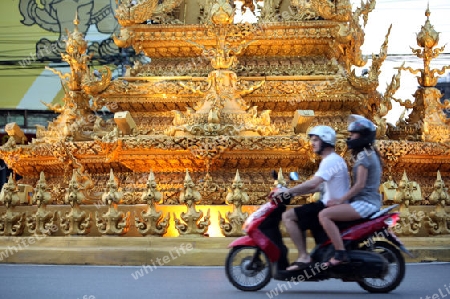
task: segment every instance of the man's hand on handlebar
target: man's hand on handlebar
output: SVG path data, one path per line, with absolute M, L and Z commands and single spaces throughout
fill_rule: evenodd
M 284 204 L 289 204 L 292 197 L 287 188 L 283 187 L 281 188 L 277 188 L 277 189 L 272 191 L 269 195 L 269 198 L 277 204 L 283 203 Z

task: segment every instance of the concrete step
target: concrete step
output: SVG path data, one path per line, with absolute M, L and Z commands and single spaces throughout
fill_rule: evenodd
M 26 237 L 0 237 L 0 263 L 47 264 L 107 265 L 129 265 L 180 266 L 184 265 L 195 266 L 223 266 L 229 250 L 226 246 L 237 238 L 203 237 L 180 237 L 172 238 L 150 237 L 63 237 L 30 236 Z M 414 254 L 416 258 L 411 258 L 405 255 L 406 262 L 450 261 L 450 235 L 431 237 L 402 237 L 401 239 L 409 250 Z M 289 238 L 285 238 L 284 241 L 290 250 L 289 255 L 290 260 L 295 260 L 297 252 Z M 307 238 L 307 246 L 310 251 L 314 246 L 313 239 Z

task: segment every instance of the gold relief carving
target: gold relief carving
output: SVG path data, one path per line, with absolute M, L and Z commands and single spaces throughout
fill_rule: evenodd
M 157 183 L 156 183 L 153 171 L 150 171 L 148 179 L 146 185 L 147 187 L 142 196 L 141 199 L 143 201 L 147 204 L 147 210 L 141 212 L 141 217 L 135 216 L 135 224 L 139 232 L 143 235 L 156 235 L 160 236 L 164 235 L 167 231 L 169 225 L 170 215 L 168 212 L 167 217 L 163 217 L 162 212 L 160 211 L 156 211 L 156 204 L 162 200 L 162 194 L 157 189 Z
M 424 220 L 425 226 L 431 235 L 442 234 L 446 234 L 450 233 L 450 214 L 446 212 L 445 207 L 450 204 L 450 196 L 448 193 L 448 189 L 445 185 L 444 181 L 442 180 L 440 171 L 438 171 L 433 191 L 429 197 L 429 203 L 437 206 L 434 211 L 430 212 L 428 217 Z
M 56 232 L 55 226 L 56 228 L 55 222 L 57 218 L 57 212 L 53 213 L 47 210 L 47 205 L 51 204 L 52 200 L 49 191 L 45 178 L 44 174 L 45 173 L 41 172 L 40 177 L 36 185 L 35 192 L 32 199 L 32 204 L 37 204 L 37 212 L 34 214 L 27 217 L 28 232 L 38 235 L 50 235 Z
M 399 183 L 397 191 L 394 197 L 394 203 L 400 204 L 400 209 L 404 208 L 408 208 L 409 206 L 419 202 L 422 200 L 421 190 L 419 185 L 414 181 L 409 181 L 408 177 L 404 171 L 402 178 Z
M 1 149 L 4 151 L 10 152 L 15 150 L 19 150 L 20 149 L 16 147 L 16 138 L 15 140 L 14 136 L 10 136 L 7 142 L 1 146 Z
M 58 140 L 81 141 L 92 140 L 93 121 L 95 118 L 92 114 L 92 109 L 89 104 L 90 100 L 90 96 L 96 96 L 100 94 L 109 87 L 111 80 L 111 71 L 106 67 L 99 71 L 89 72 L 88 64 L 92 55 L 86 55 L 87 44 L 82 35 L 78 30 L 78 19 L 74 20 L 75 27 L 73 32 L 68 34 L 68 39 L 66 43 L 66 53 L 61 54 L 62 59 L 69 64 L 71 70 L 70 73 L 62 74 L 59 70 L 49 69 L 60 77 L 62 86 L 65 93 L 63 100 L 64 104 L 50 104 L 40 101 L 50 109 L 60 114 L 54 121 L 49 124 L 47 129 L 41 126 L 37 128 L 37 134 L 38 139 L 33 142 L 43 142 L 47 141 L 52 143 Z M 94 100 L 93 110 L 101 109 L 98 106 L 101 101 Z
M 404 235 L 417 234 L 422 226 L 422 221 L 425 217 L 425 213 L 422 211 L 410 211 L 409 206 L 418 202 L 422 200 L 421 190 L 419 185 L 415 181 L 411 181 L 410 182 L 404 171 L 403 176 L 398 185 L 398 187 L 393 200 L 395 203 L 400 204 L 400 221 L 395 225 L 394 230 L 396 233 Z
M 301 12 L 305 10 L 311 10 L 313 11 L 308 13 L 314 15 L 312 16 L 321 17 L 327 20 L 332 20 L 345 22 L 349 21 L 351 14 L 351 3 L 347 0 L 335 2 L 330 1 L 326 0 L 291 0 L 290 5 L 297 8 L 298 11 Z
M 17 186 L 15 182 L 12 177 L 12 174 L 10 174 L 8 181 L 4 184 L 0 193 L 0 203 L 6 206 L 6 212 L 0 215 L 0 235 L 5 236 L 17 236 L 22 234 L 25 226 L 25 213 L 15 212 L 15 206 L 20 205 L 20 198 L 18 194 Z
M 349 24 L 339 24 L 340 28 L 339 35 L 335 38 L 338 43 L 337 47 L 340 51 L 343 60 L 345 64 L 345 68 L 349 73 L 352 65 L 358 66 L 362 66 L 366 64 L 366 60 L 362 56 L 361 47 L 364 42 L 364 32 L 360 24 L 360 18 L 362 17 L 364 21 L 364 27 L 365 27 L 368 19 L 368 15 L 375 7 L 376 0 L 370 0 L 365 3 L 361 2 L 361 7 L 358 7 L 348 20 Z M 317 2 L 322 0 L 312 0 Z M 324 6 L 325 10 L 328 6 Z M 350 7 L 350 13 L 351 11 L 351 5 Z M 327 1 L 331 6 L 330 2 Z
M 120 1 L 116 10 L 116 17 L 120 25 L 124 27 L 144 23 L 150 19 L 158 21 L 160 23 L 182 23 L 167 14 L 171 12 L 181 4 L 183 0 L 164 0 L 160 4 L 158 0 L 126 0 L 124 1 Z
M 41 171 L 39 180 L 37 181 L 35 191 L 32 199 L 34 204 L 35 202 L 38 207 L 40 207 L 43 203 L 44 206 L 51 203 L 52 199 L 50 189 L 46 181 L 44 172 L 42 172 Z
M 395 93 L 400 87 L 400 80 L 401 74 L 399 70 L 395 76 L 394 74 L 390 83 L 387 87 L 385 92 L 382 97 L 376 100 L 372 105 L 372 110 L 374 123 L 378 126 L 379 130 L 377 132 L 377 139 L 388 139 L 387 133 L 390 125 L 386 121 L 385 117 L 392 108 L 392 100 Z
M 210 224 L 210 210 L 208 209 L 206 216 L 202 219 L 203 215 L 203 211 L 196 211 L 196 203 L 200 202 L 201 196 L 190 176 L 188 170 L 186 170 L 186 177 L 185 177 L 183 190 L 180 195 L 180 204 L 184 204 L 187 208 L 187 212 L 181 212 L 180 216 L 181 220 L 177 218 L 175 212 L 174 214 L 175 226 L 181 236 L 186 235 L 193 236 L 206 234 L 208 227 Z
M 378 78 L 381 72 L 381 67 L 387 56 L 388 40 L 392 26 L 392 24 L 389 28 L 378 55 L 372 55 L 372 63 L 366 75 L 359 77 L 356 74 L 354 68 L 348 77 L 349 82 L 351 86 L 369 95 L 367 105 L 363 105 L 357 106 L 352 109 L 353 113 L 361 114 L 366 116 L 373 120 L 378 127 L 377 134 L 377 138 L 382 139 L 387 138 L 386 134 L 387 130 L 387 123 L 384 117 L 392 108 L 391 100 L 393 95 L 400 88 L 400 71 L 398 71 L 397 75 L 392 77 L 391 83 L 388 86 L 383 96 L 377 90 L 379 83 Z
M 109 208 L 108 209 L 107 212 L 102 214 L 102 216 L 99 216 L 97 211 L 95 214 L 97 227 L 100 233 L 104 235 L 122 235 L 127 233 L 129 229 L 130 225 L 130 212 L 125 213 L 117 210 L 117 205 L 121 202 L 123 195 L 122 193 L 118 191 L 118 185 L 112 169 L 110 171 L 110 177 L 107 186 L 108 190 L 102 196 L 102 203 Z
M 226 198 L 226 203 L 233 205 L 233 211 L 226 214 L 224 219 L 219 212 L 219 222 L 222 233 L 227 237 L 231 236 L 235 237 L 245 235 L 245 233 L 242 229 L 243 224 L 248 216 L 248 212 L 242 213 L 242 205 L 248 204 L 249 200 L 249 196 L 247 194 L 243 189 L 243 183 L 240 178 L 238 170 L 237 169 L 236 175 L 233 181 L 231 188 L 229 188 Z
M 226 201 L 222 198 L 225 188 L 216 183 L 213 179 L 211 175 L 207 172 L 203 180 L 203 183 L 199 192 L 201 193 L 202 200 L 202 204 L 222 204 Z
M 7 143 L 11 141 L 9 141 L 10 138 L 14 138 L 15 142 L 15 144 L 24 144 L 27 140 L 27 138 L 24 133 L 20 128 L 15 122 L 13 122 L 5 125 L 5 132 L 10 136 Z
M 383 157 L 388 163 L 393 162 L 397 162 L 399 158 L 409 153 L 410 153 L 412 146 L 411 144 L 405 141 L 393 142 L 385 142 L 379 141 L 378 143 L 377 141 L 377 146 L 380 152 Z
M 113 39 L 115 44 L 119 47 L 121 48 L 125 48 L 129 47 L 134 43 L 135 39 L 135 33 L 130 31 L 128 28 L 124 27 L 123 26 L 120 30 L 120 32 L 119 36 L 117 36 L 113 35 Z
M 207 90 L 203 91 L 195 88 L 188 84 L 180 83 L 183 87 L 203 96 L 203 99 L 197 103 L 196 112 L 188 109 L 185 114 L 175 110 L 174 126 L 166 130 L 165 134 L 171 136 L 181 135 L 185 132 L 191 135 L 237 135 L 241 133 L 252 132 L 261 135 L 271 135 L 277 132 L 276 128 L 270 124 L 270 111 L 263 111 L 258 118 L 254 109 L 250 112 L 244 110 L 249 108 L 241 96 L 251 93 L 265 82 L 263 81 L 242 90 L 237 89 L 237 75 L 232 71 L 220 69 L 210 73 L 207 80 L 208 83 Z M 198 119 L 203 118 L 207 115 L 205 124 L 199 123 Z M 192 126 L 191 124 L 193 119 L 197 119 Z M 248 115 L 243 117 L 243 113 Z M 237 124 L 234 120 L 238 120 Z
M 382 184 L 381 183 L 380 188 L 379 190 L 382 195 L 383 199 L 382 198 L 384 205 L 389 205 L 393 203 L 394 201 L 395 195 L 397 191 L 398 186 L 391 175 L 389 175 L 388 180 Z
M 109 67 L 103 67 L 100 71 L 98 70 L 93 71 L 92 74 L 86 75 L 82 80 L 82 88 L 85 92 L 85 93 L 89 95 L 96 96 L 103 92 L 110 84 L 112 79 L 112 75 L 111 71 Z M 98 107 L 93 106 L 96 108 Z

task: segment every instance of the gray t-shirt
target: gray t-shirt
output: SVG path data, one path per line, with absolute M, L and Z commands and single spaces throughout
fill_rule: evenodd
M 371 150 L 364 150 L 357 154 L 355 163 L 353 167 L 353 177 L 354 183 L 357 179 L 357 169 L 360 164 L 368 170 L 368 174 L 365 186 L 358 194 L 353 197 L 352 201 L 361 200 L 365 201 L 374 205 L 379 208 L 381 207 L 381 196 L 379 192 L 379 188 L 381 179 L 381 166 L 380 161 L 375 151 Z

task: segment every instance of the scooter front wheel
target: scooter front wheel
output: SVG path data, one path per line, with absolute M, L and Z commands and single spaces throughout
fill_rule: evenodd
M 270 262 L 266 254 L 258 248 L 253 246 L 238 246 L 231 249 L 226 259 L 225 269 L 227 277 L 232 284 L 238 289 L 244 291 L 256 291 L 261 289 L 269 283 L 272 276 L 271 275 Z

